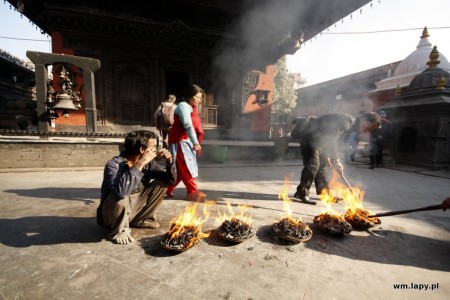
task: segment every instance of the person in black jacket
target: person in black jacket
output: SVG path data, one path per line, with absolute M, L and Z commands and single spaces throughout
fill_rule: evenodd
M 361 115 L 355 123 L 348 114 L 332 113 L 321 116 L 316 119 L 310 119 L 308 125 L 300 137 L 300 141 L 304 167 L 301 174 L 300 184 L 297 186 L 297 190 L 294 197 L 307 204 L 316 204 L 309 200 L 309 191 L 313 181 L 315 184 L 316 192 L 319 196 L 324 189 L 329 189 L 326 173 L 327 166 L 334 168 L 339 174 L 343 175 L 343 167 L 339 157 L 337 145 L 338 141 L 342 135 L 355 131 L 360 134 L 372 131 L 381 126 L 381 117 L 377 113 L 371 112 Z
M 387 119 L 387 115 L 384 111 L 380 111 L 379 115 L 381 118 L 381 126 L 371 132 L 370 136 L 369 145 L 369 152 L 370 164 L 369 169 L 384 167 L 383 154 L 384 148 L 389 141 L 389 139 L 393 137 L 392 130 L 392 123 Z
M 161 227 L 156 220 L 156 211 L 163 199 L 169 185 L 176 183 L 176 168 L 172 164 L 172 156 L 167 149 L 157 150 L 158 138 L 155 133 L 143 130 L 139 130 L 128 133 L 125 138 L 124 152 L 108 161 L 105 167 L 103 180 L 101 188 L 101 200 L 97 212 L 97 220 L 100 225 L 110 229 L 109 238 L 114 242 L 120 244 L 127 244 L 134 241 L 131 235 L 130 227 L 155 229 Z M 156 159 L 165 159 L 166 165 L 165 171 L 159 164 Z
M 316 204 L 309 200 L 309 190 L 314 181 L 317 194 L 320 195 L 323 189 L 328 189 L 328 182 L 326 178 L 326 172 L 327 166 L 333 167 L 338 173 L 342 174 L 343 168 L 338 154 L 337 143 L 341 135 L 348 131 L 352 127 L 353 123 L 352 118 L 347 114 L 331 113 L 309 120 L 308 126 L 300 136 L 300 141 L 304 167 L 301 174 L 300 184 L 297 186 L 297 190 L 294 197 L 307 204 Z

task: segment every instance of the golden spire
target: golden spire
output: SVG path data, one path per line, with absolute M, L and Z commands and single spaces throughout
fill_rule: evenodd
M 425 38 L 430 36 L 428 32 L 426 25 L 423 30 L 421 38 Z
M 428 64 L 429 68 L 433 68 L 437 66 L 440 62 L 438 59 L 439 55 L 439 53 L 437 49 L 437 46 L 434 46 L 429 56 L 430 60 L 430 61 L 427 62 L 427 66 Z

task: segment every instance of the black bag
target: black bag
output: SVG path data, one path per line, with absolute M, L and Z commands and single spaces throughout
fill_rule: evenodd
M 157 116 L 157 128 L 164 130 L 169 130 L 173 124 L 174 120 L 174 112 L 176 105 L 172 104 L 174 103 L 167 104 L 163 102 L 162 104 L 161 102 L 161 108 Z

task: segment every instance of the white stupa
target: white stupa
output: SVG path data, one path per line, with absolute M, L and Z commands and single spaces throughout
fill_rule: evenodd
M 427 27 L 425 27 L 420 38 L 420 41 L 415 50 L 402 61 L 395 70 L 392 76 L 375 83 L 377 88 L 369 93 L 371 94 L 387 90 L 392 90 L 398 88 L 406 88 L 416 76 L 428 68 L 427 63 L 429 60 L 429 56 L 433 48 L 432 44 L 430 42 Z M 441 52 L 439 58 L 440 62 L 439 67 L 450 72 L 450 64 L 445 56 Z

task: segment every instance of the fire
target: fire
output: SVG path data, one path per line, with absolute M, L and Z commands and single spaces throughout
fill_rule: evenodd
M 324 189 L 319 196 L 324 207 L 323 213 L 334 215 L 339 215 L 332 207 L 335 202 L 336 204 L 336 198 L 339 197 L 344 200 L 346 210 L 350 209 L 353 210 L 359 209 L 363 209 L 362 200 L 364 196 L 364 192 L 358 188 L 354 187 L 351 189 L 339 182 L 337 178 L 338 174 L 334 171 L 331 180 L 329 184 L 331 190 Z
M 209 233 L 202 233 L 202 224 L 209 218 L 210 214 L 209 208 L 215 202 L 205 201 L 203 212 L 203 217 L 197 216 L 197 210 L 198 202 L 190 205 L 185 208 L 184 212 L 170 222 L 169 228 L 169 232 L 164 235 L 161 243 L 163 246 L 172 250 L 179 250 L 184 251 L 198 243 L 201 239 L 209 236 Z
M 331 189 L 324 189 L 320 195 L 321 203 L 324 207 L 321 214 L 314 217 L 313 222 L 322 230 L 331 234 L 336 235 L 342 235 L 350 233 L 353 227 L 346 221 L 344 217 L 335 211 L 332 206 L 336 201 L 337 197 L 343 198 L 344 200 L 350 198 L 350 197 L 355 198 L 349 189 L 344 187 L 338 182 L 336 178 L 337 174 L 333 172 L 332 180 L 331 180 L 329 185 Z
M 338 219 L 346 221 L 355 227 L 362 228 L 369 227 L 371 223 L 378 224 L 380 223 L 379 219 L 367 217 L 371 214 L 363 206 L 362 202 L 365 194 L 362 190 L 356 187 L 351 188 L 340 183 L 337 179 L 338 174 L 334 172 L 329 185 L 330 191 L 324 190 L 320 196 L 321 202 L 324 206 L 324 209 L 322 214 L 316 217 L 316 222 L 323 222 L 325 217 Z M 343 199 L 345 206 L 345 214 L 341 215 L 333 210 L 332 206 L 336 201 L 337 196 Z
M 289 178 L 285 177 L 284 183 L 282 188 L 278 195 L 278 199 L 283 200 L 283 205 L 284 217 L 292 221 L 296 224 L 303 222 L 301 221 L 303 220 L 299 217 L 296 221 L 292 216 L 292 212 L 291 207 L 292 200 L 288 197 L 288 179 Z
M 218 210 L 218 217 L 215 218 L 217 222 L 221 224 L 217 230 L 218 236 L 228 241 L 233 242 L 241 242 L 252 237 L 256 234 L 256 230 L 251 226 L 252 220 L 252 216 L 247 214 L 247 211 L 252 207 L 249 205 L 243 205 L 241 204 L 237 205 L 238 209 L 240 213 L 236 215 L 230 202 L 226 202 L 228 213 L 226 212 L 222 213 Z
M 237 207 L 239 211 L 239 214 L 235 214 L 235 213 L 230 202 L 227 201 L 226 204 L 228 212 L 228 215 L 226 211 L 222 214 L 219 209 L 218 212 L 218 217 L 215 217 L 215 219 L 218 224 L 222 224 L 224 221 L 229 220 L 236 219 L 240 220 L 245 223 L 251 225 L 252 223 L 252 216 L 245 213 L 253 206 L 249 205 L 238 204 Z
M 297 220 L 292 217 L 291 200 L 288 196 L 288 179 L 289 178 L 285 177 L 284 183 L 282 188 L 278 196 L 279 200 L 283 200 L 283 204 L 284 218 L 273 224 L 271 228 L 274 235 L 280 238 L 288 241 L 297 243 L 301 242 L 305 242 L 309 240 L 312 236 L 313 232 L 308 225 L 303 223 L 300 217 Z

